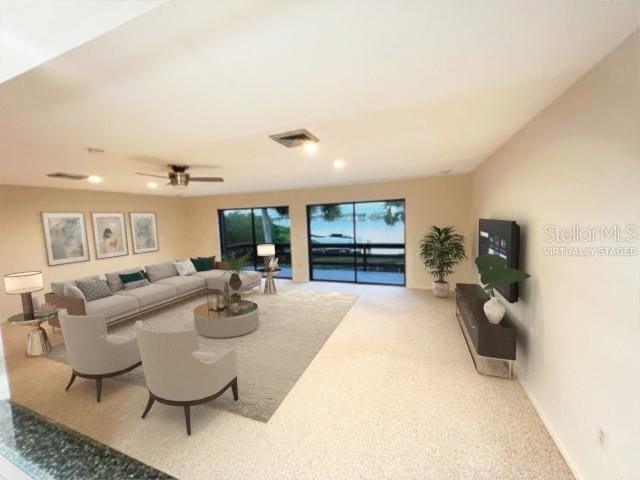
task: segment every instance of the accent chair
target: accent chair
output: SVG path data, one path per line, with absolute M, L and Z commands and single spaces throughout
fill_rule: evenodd
M 87 316 L 69 315 L 66 310 L 61 310 L 58 315 L 67 350 L 67 355 L 72 367 L 72 373 L 71 378 L 65 389 L 69 389 L 77 377 L 96 380 L 97 402 L 101 401 L 102 382 L 104 378 L 113 377 L 123 374 L 141 365 L 140 355 L 137 344 L 136 339 L 118 335 L 108 335 L 104 314 Z
M 191 435 L 190 406 L 208 402 L 218 397 L 231 387 L 234 399 L 238 400 L 237 366 L 236 353 L 232 350 L 219 357 L 198 350 L 198 335 L 192 330 L 177 332 L 159 332 L 146 329 L 141 321 L 136 321 L 136 332 L 149 394 L 148 403 L 142 415 L 143 420 L 146 417 L 155 401 L 172 406 L 182 406 L 184 410 L 187 434 Z

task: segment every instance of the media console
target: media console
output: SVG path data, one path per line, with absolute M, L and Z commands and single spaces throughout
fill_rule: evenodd
M 516 356 L 516 332 L 507 314 L 498 325 L 491 324 L 484 313 L 483 305 L 490 298 L 480 285 L 472 284 L 456 284 L 456 315 L 470 353 L 478 373 L 485 375 L 497 376 L 512 379 L 513 375 Z

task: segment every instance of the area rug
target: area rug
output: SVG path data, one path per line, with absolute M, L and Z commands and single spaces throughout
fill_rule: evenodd
M 199 336 L 200 349 L 215 355 L 221 355 L 231 349 L 237 350 L 240 401 L 234 402 L 230 393 L 222 396 L 206 405 L 212 408 L 218 408 L 264 422 L 269 420 L 329 337 L 357 299 L 356 295 L 288 290 L 267 296 L 257 292 L 245 297 L 259 305 L 260 325 L 258 329 L 244 336 L 227 339 L 215 339 Z M 196 306 L 205 302 L 206 296 L 192 299 L 139 318 L 150 327 L 159 331 L 177 331 L 194 328 L 193 311 Z M 128 321 L 109 328 L 109 333 L 131 336 L 135 336 L 134 321 Z M 121 381 L 145 385 L 143 366 L 119 377 Z M 65 346 L 60 344 L 47 354 L 49 358 L 67 363 Z

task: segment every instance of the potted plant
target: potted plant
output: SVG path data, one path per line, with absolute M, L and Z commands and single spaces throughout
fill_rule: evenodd
M 481 283 L 491 298 L 483 304 L 483 309 L 490 323 L 498 325 L 504 316 L 506 309 L 504 306 L 494 294 L 494 289 L 499 286 L 506 285 L 520 281 L 530 277 L 528 273 L 512 268 L 508 267 L 506 260 L 498 255 L 482 255 L 477 257 L 475 262 L 481 277 Z
M 232 290 L 239 290 L 242 284 L 242 281 L 239 274 L 244 268 L 248 261 L 249 254 L 240 256 L 233 252 L 228 254 L 224 259 L 228 266 L 229 270 L 231 273 L 229 280 L 229 284 Z
M 449 284 L 445 281 L 445 277 L 453 273 L 453 268 L 462 260 L 467 258 L 464 249 L 464 237 L 455 232 L 455 228 L 451 226 L 443 227 L 432 226 L 431 230 L 422 240 L 420 246 L 420 253 L 424 266 L 435 277 L 432 287 L 433 296 L 441 298 L 446 298 L 449 294 Z

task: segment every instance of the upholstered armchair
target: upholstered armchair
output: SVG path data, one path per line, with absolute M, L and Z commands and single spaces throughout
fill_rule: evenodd
M 142 415 L 143 420 L 156 400 L 161 403 L 174 406 L 182 406 L 184 410 L 187 434 L 191 435 L 190 406 L 205 403 L 220 396 L 228 389 L 232 389 L 234 400 L 238 400 L 237 368 L 235 351 L 230 351 L 220 358 L 198 350 L 198 338 L 195 331 L 170 332 L 156 332 L 145 329 L 140 320 L 136 324 L 136 332 L 149 394 L 148 403 Z
M 141 362 L 136 339 L 118 335 L 108 335 L 104 315 L 95 315 L 83 316 L 69 315 L 66 310 L 61 310 L 58 315 L 66 346 L 68 359 L 71 363 L 72 371 L 71 379 L 65 389 L 69 389 L 77 377 L 96 380 L 97 402 L 101 401 L 102 382 L 104 378 L 117 376 L 127 372 L 139 366 Z

